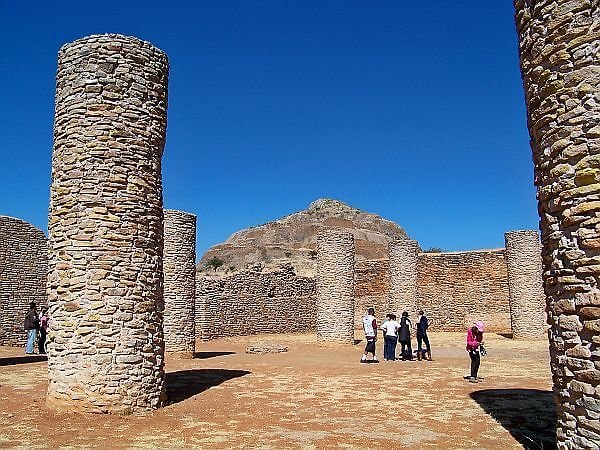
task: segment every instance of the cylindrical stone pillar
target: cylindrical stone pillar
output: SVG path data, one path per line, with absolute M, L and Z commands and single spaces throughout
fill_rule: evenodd
M 185 212 L 173 210 L 164 210 L 164 257 L 163 261 L 164 277 L 164 328 L 165 350 L 176 357 L 185 358 L 192 358 L 195 350 L 195 264 L 196 216 Z
M 407 311 L 412 318 L 416 317 L 417 309 L 417 269 L 418 255 L 420 248 L 416 240 L 405 239 L 393 241 L 389 245 L 390 271 L 390 303 L 391 312 L 400 316 L 403 311 Z
M 550 353 L 555 397 L 557 402 L 557 446 L 562 449 L 597 448 L 600 438 L 599 416 L 600 406 L 600 278 L 600 229 L 598 225 L 600 210 L 600 63 L 599 51 L 600 9 L 597 1 L 515 0 L 521 67 L 528 113 L 528 123 L 534 159 L 542 242 L 543 278 L 550 329 Z
M 325 229 L 320 231 L 317 236 L 317 274 L 316 278 L 317 296 L 317 339 L 323 341 L 354 343 L 354 267 L 355 249 L 353 233 L 335 229 Z
M 142 412 L 157 408 L 164 399 L 163 282 L 163 223 L 161 162 L 166 129 L 168 60 L 165 54 L 147 42 L 119 35 L 95 35 L 67 44 L 60 49 L 58 63 L 49 223 L 49 269 L 48 290 L 50 307 L 48 404 L 54 408 L 75 411 L 122 413 Z
M 510 314 L 512 337 L 518 339 L 537 339 L 547 337 L 547 330 L 545 308 L 545 296 L 543 290 L 542 280 L 541 247 L 538 232 L 534 230 L 519 230 L 505 233 L 506 258 L 508 277 Z

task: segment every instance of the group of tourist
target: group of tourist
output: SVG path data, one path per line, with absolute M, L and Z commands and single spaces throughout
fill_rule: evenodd
M 48 325 L 49 319 L 47 307 L 43 307 L 40 314 L 38 314 L 36 302 L 31 302 L 29 311 L 27 313 L 24 320 L 24 329 L 27 333 L 26 354 L 34 354 L 35 341 L 37 340 L 39 354 L 45 354 L 46 352 L 45 348 Z
M 395 314 L 388 313 L 382 324 L 378 327 L 374 309 L 370 307 L 363 319 L 363 326 L 366 342 L 366 346 L 360 363 L 379 362 L 376 355 L 377 330 L 381 329 L 384 335 L 384 361 L 407 360 L 414 360 L 411 342 L 411 336 L 412 324 L 407 311 L 403 312 L 399 322 Z M 474 383 L 482 381 L 478 374 L 482 354 L 485 355 L 485 349 L 483 343 L 484 323 L 476 320 L 467 332 L 467 342 L 466 349 L 471 360 L 470 375 L 465 377 L 470 382 Z M 430 344 L 427 333 L 429 323 L 424 311 L 420 310 L 416 325 L 417 350 L 416 354 L 417 360 L 432 360 Z M 397 357 L 396 348 L 398 341 L 401 345 L 400 357 Z M 372 360 L 368 359 L 368 353 L 372 353 Z M 425 350 L 422 348 L 425 343 Z
M 399 322 L 396 315 L 389 312 L 379 328 L 377 325 L 374 308 L 369 308 L 366 315 L 363 318 L 363 327 L 367 344 L 363 355 L 361 359 L 361 363 L 372 362 L 378 362 L 375 352 L 375 343 L 377 339 L 377 330 L 381 329 L 384 335 L 384 361 L 394 361 L 398 359 L 405 360 L 414 360 L 411 339 L 411 331 L 413 326 L 407 311 L 403 312 Z M 416 325 L 416 334 L 418 347 L 416 353 L 417 360 L 431 360 L 431 351 L 429 339 L 427 333 L 428 325 L 428 321 L 423 311 L 419 311 L 419 316 Z M 396 349 L 398 341 L 401 345 L 400 357 L 396 357 Z M 368 353 L 372 353 L 373 359 L 367 360 Z M 421 346 L 425 342 L 425 350 Z

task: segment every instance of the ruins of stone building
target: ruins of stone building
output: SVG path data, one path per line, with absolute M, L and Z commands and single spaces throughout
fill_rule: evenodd
M 427 313 L 432 331 L 463 331 L 476 320 L 483 320 L 489 332 L 511 333 L 511 313 L 509 299 L 509 277 L 505 249 L 436 253 L 416 252 L 415 244 L 409 243 L 412 248 L 409 258 L 404 259 L 405 270 L 412 274 L 410 280 L 410 298 L 416 309 L 422 309 Z M 288 268 L 284 277 L 280 271 L 265 273 L 242 271 L 215 280 L 201 273 L 197 273 L 197 327 L 204 330 L 201 335 L 206 339 L 227 335 L 316 331 L 317 300 L 316 295 L 316 277 L 297 277 L 292 270 Z M 391 279 L 394 275 L 389 259 L 375 260 L 359 260 L 354 262 L 354 291 L 354 330 L 361 330 L 362 318 L 368 307 L 373 306 L 380 320 L 389 312 L 400 314 L 404 309 L 395 304 L 391 292 Z M 540 320 L 537 326 L 546 329 L 543 307 L 539 297 L 533 297 L 526 320 Z M 274 278 L 281 288 L 276 295 L 267 295 Z M 540 254 L 533 254 L 533 262 L 525 262 L 524 267 L 533 267 Z M 522 277 L 521 272 L 516 271 L 517 276 Z M 286 321 L 282 327 L 280 320 Z
M 46 284 L 48 264 L 47 259 L 47 242 L 45 234 L 40 230 L 32 225 L 20 219 L 4 216 L 0 216 L 0 345 L 23 346 L 26 341 L 26 335 L 23 329 L 24 318 L 31 302 L 35 302 L 39 308 L 47 304 Z
M 168 61 L 166 55 L 151 44 L 132 37 L 111 34 L 89 36 L 65 45 L 59 50 L 57 75 L 49 227 L 49 259 L 48 292 L 51 318 L 49 332 L 48 355 L 49 384 L 47 401 L 50 406 L 71 411 L 126 413 L 147 411 L 159 406 L 164 399 L 163 282 L 163 215 L 161 163 L 166 129 Z
M 600 306 L 600 238 L 598 213 L 600 209 L 600 64 L 599 56 L 600 8 L 597 1 L 582 0 L 564 1 L 540 1 L 514 0 L 521 64 L 538 195 L 542 244 L 543 276 L 550 330 L 550 350 L 555 398 L 557 402 L 557 446 L 562 449 L 597 448 L 600 441 Z
M 192 358 L 195 350 L 195 302 L 196 216 L 182 211 L 172 210 L 164 210 L 164 256 L 163 260 L 164 282 L 164 330 L 165 350 L 172 355 L 184 358 Z

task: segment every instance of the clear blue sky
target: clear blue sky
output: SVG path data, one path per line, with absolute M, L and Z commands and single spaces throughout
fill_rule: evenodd
M 56 62 L 59 46 L 86 35 L 111 32 L 139 36 L 167 52 L 171 64 L 167 139 L 163 170 L 165 207 L 193 212 L 198 216 L 198 256 L 237 230 L 263 223 L 304 208 L 318 197 L 332 197 L 400 223 L 423 247 L 436 246 L 451 250 L 501 247 L 505 230 L 538 228 L 533 174 L 511 2 L 290 1 L 132 2 L 128 1 L 26 2 L 0 0 L 0 63 L 0 120 L 2 157 L 0 167 L 0 214 L 21 217 L 46 231 L 49 191 Z

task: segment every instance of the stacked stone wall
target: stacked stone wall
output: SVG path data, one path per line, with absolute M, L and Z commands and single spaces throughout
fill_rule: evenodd
M 47 304 L 46 283 L 47 278 L 48 262 L 47 240 L 43 232 L 30 224 L 19 219 L 0 215 L 0 345 L 24 346 L 26 341 L 26 335 L 23 329 L 24 318 L 32 301 L 38 305 L 38 310 Z
M 362 318 L 369 307 L 374 307 L 376 318 L 380 321 L 384 318 L 387 313 L 391 311 L 389 297 L 390 281 L 389 260 L 361 260 L 355 262 L 355 270 L 354 274 L 355 286 L 354 294 L 355 296 L 355 315 L 354 324 L 355 330 L 362 330 Z M 360 336 L 359 332 L 356 337 Z
M 508 295 L 507 266 L 503 250 L 447 253 L 422 253 L 418 255 L 417 307 L 424 310 L 429 320 L 432 331 L 464 331 L 475 319 L 484 321 L 487 331 L 509 333 L 511 328 Z
M 292 267 L 287 265 L 276 271 L 263 273 L 260 267 L 250 270 L 242 271 L 221 279 L 214 279 L 198 274 L 196 282 L 196 313 L 198 333 L 204 341 L 221 337 L 267 333 L 289 333 L 314 331 L 316 327 L 316 290 L 314 278 L 296 276 Z
M 170 353 L 183 357 L 193 357 L 195 349 L 195 277 L 196 269 L 195 264 L 196 254 L 195 250 L 196 234 L 196 216 L 185 212 L 173 210 L 164 210 L 164 257 L 163 261 L 164 279 L 164 328 L 165 350 Z
M 408 312 L 410 317 L 415 321 L 417 314 L 417 296 L 418 274 L 417 270 L 418 260 L 418 254 L 420 250 L 418 243 L 414 240 L 404 239 L 391 242 L 389 246 L 390 286 L 390 298 L 389 302 L 390 308 L 399 318 L 403 311 Z
M 554 390 L 557 405 L 557 447 L 563 449 L 598 448 L 600 441 L 600 288 L 600 127 L 600 5 L 594 0 L 553 1 L 547 0 L 532 1 L 516 0 L 515 4 L 521 68 L 528 114 L 528 124 L 534 161 L 542 244 L 543 276 L 550 330 L 550 351 Z
M 59 52 L 55 113 L 49 228 L 49 265 L 48 288 L 50 311 L 48 404 L 56 408 L 76 411 L 126 413 L 147 411 L 157 407 L 164 400 L 163 281 L 163 220 L 161 164 L 166 128 L 168 62 L 165 54 L 146 41 L 118 35 L 95 35 L 64 45 Z
M 354 343 L 354 269 L 355 253 L 354 238 L 352 233 L 336 229 L 325 229 L 320 231 L 317 236 L 317 272 L 316 276 L 317 296 L 317 340 L 345 343 Z
M 547 331 L 545 309 L 545 298 L 542 283 L 541 246 L 538 232 L 531 230 L 521 230 L 505 233 L 506 254 L 509 288 L 509 300 L 512 336 L 517 339 L 542 338 L 547 338 Z

